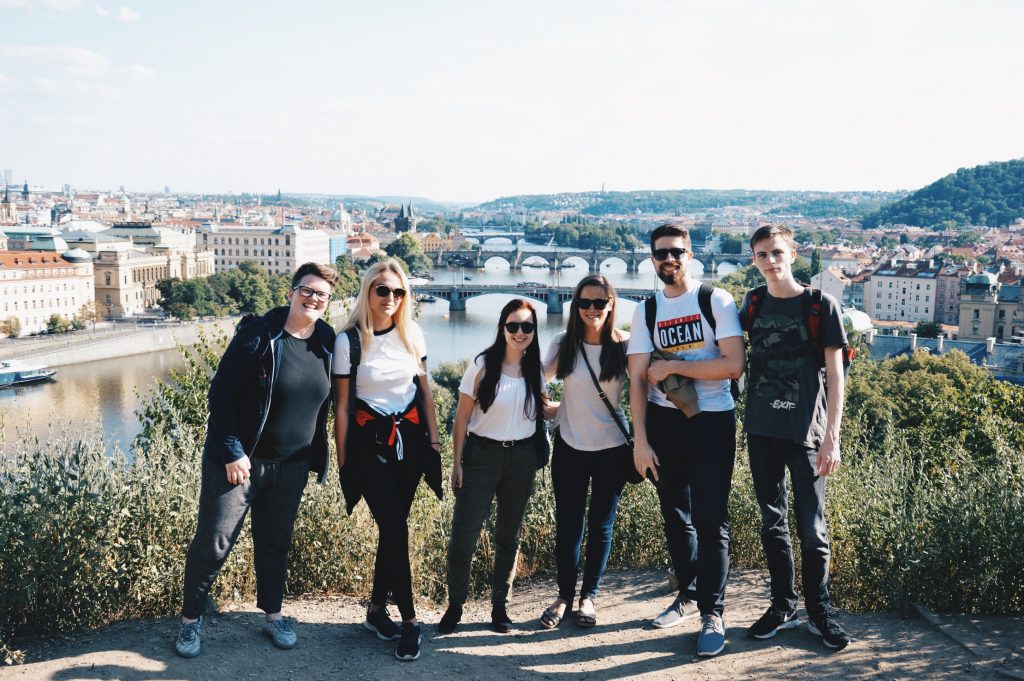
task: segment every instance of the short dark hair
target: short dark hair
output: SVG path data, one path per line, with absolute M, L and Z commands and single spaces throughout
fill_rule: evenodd
M 313 262 L 307 262 L 300 266 L 296 271 L 293 276 L 291 284 L 292 288 L 298 287 L 305 276 L 312 275 L 319 277 L 328 283 L 333 291 L 340 277 L 336 270 L 329 266 Z
M 663 223 L 654 229 L 650 235 L 650 247 L 653 252 L 657 240 L 664 237 L 679 237 L 684 240 L 686 248 L 692 251 L 692 247 L 690 235 L 686 228 L 674 223 Z
M 796 250 L 795 234 L 791 228 L 782 224 L 768 224 L 760 227 L 754 232 L 750 239 L 749 244 L 752 252 L 754 249 L 754 245 L 760 241 L 776 237 L 780 237 L 785 240 L 792 250 Z

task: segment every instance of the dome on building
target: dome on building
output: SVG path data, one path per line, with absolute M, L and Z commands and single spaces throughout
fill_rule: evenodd
M 92 256 L 84 250 L 79 248 L 74 248 L 64 252 L 61 257 L 65 260 L 72 263 L 78 263 L 89 262 L 92 260 Z
M 873 326 L 870 316 L 862 311 L 854 309 L 844 309 L 842 316 L 844 326 L 848 325 L 853 330 L 859 332 L 864 332 L 871 329 Z
M 998 280 L 995 274 L 988 272 L 980 272 L 980 273 L 973 275 L 966 280 L 966 284 L 979 284 L 987 286 L 993 286 L 997 284 Z

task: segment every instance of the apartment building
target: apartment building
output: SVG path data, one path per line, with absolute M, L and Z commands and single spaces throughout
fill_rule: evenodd
M 222 223 L 206 223 L 200 231 L 199 238 L 204 248 L 213 251 L 215 268 L 218 272 L 236 268 L 241 262 L 254 261 L 273 274 L 292 273 L 300 265 L 306 262 L 315 262 L 328 265 L 333 264 L 330 251 L 330 238 L 324 231 L 303 228 L 290 224 L 277 227 L 272 224 L 252 226 L 239 223 Z
M 79 249 L 73 249 L 64 253 L 39 251 L 0 251 L 0 321 L 15 317 L 20 322 L 20 334 L 25 335 L 45 330 L 49 319 L 54 313 L 70 320 L 79 313 L 83 305 L 94 300 L 93 264 L 90 255 Z
M 864 311 L 873 319 L 879 321 L 900 321 L 914 323 L 921 321 L 934 321 L 936 312 L 937 278 L 943 264 L 932 260 L 918 260 L 902 261 L 894 258 L 886 261 L 872 272 L 864 287 Z

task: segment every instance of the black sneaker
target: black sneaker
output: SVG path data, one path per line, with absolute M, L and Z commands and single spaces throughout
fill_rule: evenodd
M 401 626 L 400 639 L 397 647 L 395 653 L 396 658 L 403 661 L 413 661 L 418 659 L 420 655 L 421 629 L 419 624 L 413 624 L 409 622 L 403 622 Z
M 497 605 L 492 607 L 491 620 L 491 629 L 498 633 L 510 633 L 513 629 L 513 623 L 509 617 L 506 610 L 506 606 L 502 605 L 498 606 Z
M 390 619 L 389 614 L 386 607 L 381 607 L 373 611 L 367 611 L 366 619 L 363 624 L 365 628 L 375 633 L 380 640 L 389 641 L 397 640 L 402 633 L 398 625 Z
M 800 621 L 795 612 L 785 612 L 777 610 L 774 606 L 770 606 L 761 618 L 754 623 L 747 631 L 749 637 L 757 639 L 766 639 L 774 637 L 779 630 L 789 629 L 799 627 Z
M 454 632 L 461 621 L 463 613 L 463 605 L 449 605 L 437 626 L 438 630 L 440 634 L 449 634 Z
M 837 622 L 832 609 L 827 609 L 824 613 L 808 616 L 808 630 L 813 634 L 821 637 L 824 644 L 832 649 L 841 650 L 848 646 L 852 640 Z

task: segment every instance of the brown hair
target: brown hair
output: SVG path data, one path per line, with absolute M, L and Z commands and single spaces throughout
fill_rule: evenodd
M 650 247 L 653 252 L 657 240 L 664 237 L 679 237 L 684 240 L 685 246 L 688 250 L 692 251 L 692 247 L 690 235 L 686 228 L 674 223 L 663 223 L 653 230 L 650 235 Z
M 749 243 L 752 252 L 756 243 L 760 241 L 777 237 L 784 239 L 791 249 L 795 251 L 797 247 L 795 241 L 794 231 L 788 226 L 781 224 L 768 224 L 762 226 L 755 231 L 751 237 Z
M 579 316 L 579 308 L 578 301 L 583 288 L 590 286 L 602 287 L 612 306 L 600 331 L 601 348 L 599 374 L 601 380 L 610 380 L 624 376 L 626 368 L 625 348 L 623 343 L 615 337 L 614 319 L 617 296 L 614 286 L 604 275 L 592 274 L 583 278 L 576 286 L 570 307 L 570 314 L 565 335 L 559 349 L 556 373 L 557 378 L 563 379 L 573 371 L 578 354 L 582 351 L 583 341 L 583 331 Z
M 332 267 L 318 263 L 312 262 L 308 262 L 301 265 L 296 271 L 293 276 L 291 284 L 292 288 L 297 287 L 305 276 L 312 275 L 316 276 L 326 281 L 333 290 L 337 285 L 339 278 L 337 271 Z

